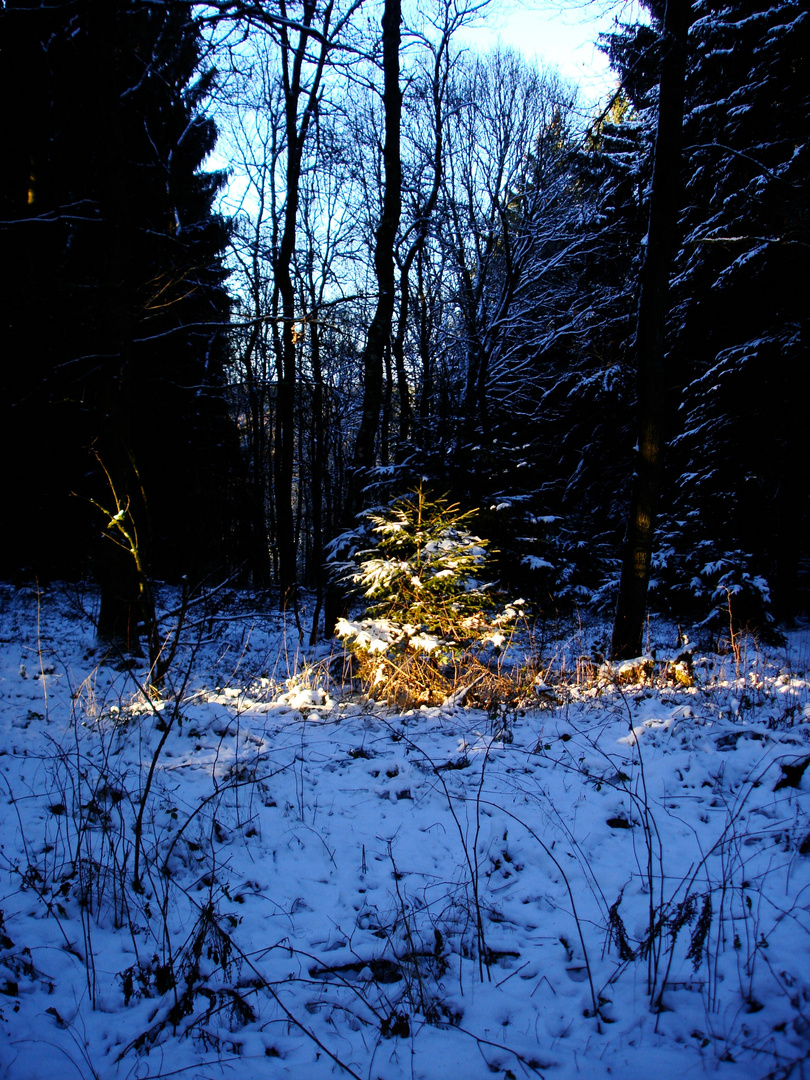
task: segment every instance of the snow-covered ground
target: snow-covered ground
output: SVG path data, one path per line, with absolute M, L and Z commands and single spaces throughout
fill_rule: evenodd
M 398 713 L 345 689 L 321 652 L 306 665 L 294 629 L 232 597 L 192 611 L 161 702 L 151 702 L 138 687 L 139 672 L 103 660 L 81 607 L 93 607 L 92 593 L 56 588 L 42 594 L 5 589 L 0 597 L 0 1070 L 10 1079 L 197 1076 L 465 1080 L 501 1077 L 801 1077 L 810 1072 L 810 669 L 810 634 L 795 632 L 784 650 L 761 648 L 745 639 L 737 656 L 695 655 L 696 686 L 620 684 L 585 660 L 592 644 L 584 630 L 543 649 L 544 683 L 531 706 L 494 717 L 455 705 Z

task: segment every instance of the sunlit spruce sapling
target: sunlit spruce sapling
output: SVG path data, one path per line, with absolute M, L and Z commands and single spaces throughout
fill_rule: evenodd
M 498 649 L 505 642 L 504 628 L 518 617 L 523 601 L 517 601 L 497 615 L 486 576 L 488 542 L 465 528 L 476 511 L 465 512 L 442 497 L 431 499 L 421 487 L 396 501 L 385 514 L 372 513 L 367 516 L 377 540 L 375 547 L 357 553 L 358 568 L 351 579 L 368 603 L 361 621 L 338 620 L 337 633 L 364 664 L 364 673 L 374 685 L 385 681 L 388 666 L 416 657 L 442 664 L 457 660 L 465 651 L 489 644 Z

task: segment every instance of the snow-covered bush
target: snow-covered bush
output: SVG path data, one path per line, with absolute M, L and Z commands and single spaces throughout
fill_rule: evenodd
M 778 638 L 774 621 L 769 583 L 760 572 L 761 561 L 741 548 L 720 544 L 713 539 L 701 539 L 698 532 L 698 514 L 678 522 L 663 521 L 657 550 L 654 555 L 651 592 L 662 609 L 676 612 L 681 619 L 690 619 L 701 632 L 701 636 L 717 645 L 743 631 L 754 632 L 761 637 Z
M 488 542 L 466 528 L 474 514 L 441 497 L 432 500 L 421 487 L 396 501 L 386 514 L 369 513 L 368 519 L 378 540 L 375 547 L 357 553 L 357 568 L 350 578 L 368 603 L 362 620 L 339 619 L 336 630 L 358 662 L 360 676 L 374 695 L 404 704 L 441 702 L 463 691 L 473 668 L 476 680 L 483 685 L 501 677 L 496 660 L 523 609 L 523 601 L 516 601 L 497 613 L 486 577 Z

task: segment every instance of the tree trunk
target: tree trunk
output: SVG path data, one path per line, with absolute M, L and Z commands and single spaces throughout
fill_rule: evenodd
M 385 136 L 383 155 L 385 178 L 382 213 L 376 233 L 374 262 L 378 286 L 377 307 L 368 331 L 363 357 L 364 393 L 361 420 L 356 438 L 353 462 L 341 524 L 342 532 L 351 529 L 362 507 L 364 480 L 375 459 L 375 445 L 383 399 L 383 378 L 385 350 L 390 346 L 395 300 L 395 270 L 394 249 L 401 215 L 402 175 L 400 139 L 402 96 L 399 84 L 399 63 L 401 0 L 385 0 L 382 24 Z M 330 636 L 343 607 L 343 599 L 332 584 L 327 592 L 325 607 L 325 633 Z
M 356 439 L 350 492 L 347 502 L 347 514 L 350 520 L 360 509 L 364 473 L 374 464 L 376 439 L 383 396 L 383 364 L 385 352 L 390 343 L 395 297 L 394 247 L 400 220 L 402 176 L 400 153 L 400 133 L 402 96 L 399 84 L 399 63 L 401 0 L 385 0 L 382 24 L 385 130 L 383 157 L 385 173 L 385 186 L 381 218 L 376 233 L 374 262 L 379 291 L 377 306 L 369 328 L 363 356 L 364 393 L 361 420 Z
M 409 311 L 410 294 L 408 280 L 408 275 L 412 258 L 410 251 L 400 272 L 400 307 L 397 330 L 391 348 L 395 364 L 399 414 L 397 445 L 401 448 L 409 439 L 413 422 L 413 413 L 405 363 L 405 340 Z
M 254 589 L 265 590 L 270 582 L 270 564 L 267 528 L 267 507 L 270 496 L 270 485 L 268 473 L 266 362 L 260 342 L 263 331 L 259 318 L 261 304 L 257 287 L 253 299 L 253 311 L 256 322 L 252 330 L 242 359 L 247 396 L 246 408 L 247 450 L 246 456 L 249 473 L 249 506 L 247 516 L 250 531 L 249 544 L 249 570 Z M 258 373 L 256 359 L 258 355 L 261 361 Z
M 274 474 L 280 594 L 282 605 L 295 602 L 297 587 L 297 556 L 293 499 L 293 483 L 295 467 L 295 406 L 297 367 L 295 328 L 295 291 L 292 278 L 292 263 L 296 241 L 303 151 L 310 127 L 316 114 L 327 51 L 325 35 L 314 63 L 309 89 L 305 91 L 302 79 L 311 27 L 317 8 L 315 0 L 305 0 L 297 47 L 292 49 L 286 25 L 280 28 L 287 154 L 286 197 L 283 227 L 275 270 L 275 288 L 281 303 L 281 331 L 277 338 L 278 400 L 277 442 Z M 327 35 L 333 4 L 328 3 L 321 16 L 321 31 Z M 305 96 L 305 106 L 299 118 L 299 100 Z M 286 7 L 282 3 L 281 14 L 286 18 Z
M 141 582 L 134 563 L 129 553 L 122 551 L 111 541 L 102 541 L 98 559 L 98 574 L 101 595 L 97 632 L 98 640 L 125 654 L 140 657 L 144 655 L 141 643 L 141 631 L 147 629 L 151 613 L 145 609 L 141 593 Z
M 646 251 L 641 277 L 636 343 L 637 359 L 638 457 L 636 476 L 630 504 L 620 587 L 611 646 L 613 660 L 633 658 L 641 653 L 664 444 L 665 372 L 665 328 L 668 309 L 668 289 L 678 220 L 687 38 L 691 12 L 690 0 L 668 0 L 664 20 L 664 50 L 659 87 L 659 104 Z
M 313 376 L 313 397 L 312 402 L 313 420 L 311 452 L 312 466 L 311 489 L 310 493 L 312 506 L 312 557 L 315 586 L 315 605 L 310 633 L 310 644 L 314 645 L 318 641 L 319 619 L 323 601 L 323 474 L 326 468 L 325 453 L 325 427 L 320 344 L 320 328 L 315 319 L 310 327 L 311 357 Z

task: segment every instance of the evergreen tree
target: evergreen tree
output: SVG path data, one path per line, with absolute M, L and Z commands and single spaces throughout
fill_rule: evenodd
M 487 648 L 499 653 L 512 624 L 523 615 L 524 600 L 515 601 L 496 615 L 489 591 L 494 584 L 483 579 L 489 568 L 488 541 L 467 530 L 477 511 L 463 511 L 443 497 L 431 498 L 421 485 L 410 495 L 397 499 L 386 512 L 365 514 L 376 540 L 375 546 L 357 553 L 354 560 L 343 567 L 345 583 L 353 585 L 368 602 L 363 620 L 338 619 L 337 632 L 358 662 L 358 673 L 374 695 L 406 703 L 440 703 L 459 690 L 462 680 L 473 678 L 472 684 L 490 681 L 492 674 L 485 665 Z
M 646 221 L 652 138 L 657 33 L 650 28 L 629 26 L 604 43 L 627 88 L 618 93 L 584 139 L 568 137 L 558 157 L 554 203 L 528 201 L 525 228 L 540 238 L 525 277 L 530 284 L 529 302 L 511 328 L 510 360 L 522 378 L 522 387 L 508 397 L 510 433 L 522 417 L 520 460 L 528 466 L 519 478 L 524 525 L 517 532 L 522 543 L 533 533 L 539 541 L 533 554 L 523 552 L 522 573 L 530 566 L 537 594 L 543 591 L 558 603 L 581 602 L 604 594 L 604 586 L 613 576 L 626 515 L 628 476 L 632 474 L 634 399 L 634 330 L 638 278 Z M 504 552 L 510 547 L 490 525 L 489 531 Z
M 26 565 L 44 573 L 75 574 L 94 550 L 108 604 L 102 613 L 108 634 L 122 636 L 121 620 L 131 620 L 135 567 L 109 540 L 92 546 L 105 520 L 72 492 L 108 507 L 116 497 L 137 526 L 141 554 L 161 577 L 203 573 L 223 558 L 228 546 L 236 444 L 224 401 L 225 333 L 229 307 L 221 258 L 228 231 L 211 207 L 223 177 L 198 171 L 216 141 L 214 124 L 199 113 L 210 75 L 197 76 L 201 53 L 198 30 L 183 4 L 154 6 L 129 0 L 79 0 L 50 8 L 24 2 L 2 10 L 2 93 L 11 114 L 8 160 L 2 174 L 5 297 L 9 316 L 1 329 L 3 353 L 20 359 L 6 369 L 3 397 L 5 453 L 44 463 L 36 477 L 21 471 L 5 495 L 17 512 L 4 531 L 2 556 L 6 571 Z
M 805 461 L 802 385 L 808 357 L 807 282 L 810 278 L 807 193 L 810 176 L 810 88 L 806 74 L 810 26 L 805 6 L 793 0 L 701 2 L 694 31 L 686 135 L 689 158 L 682 243 L 676 278 L 676 375 L 685 386 L 682 402 L 683 430 L 674 447 L 679 478 L 666 541 L 666 576 L 677 602 L 703 613 L 733 597 L 740 620 L 762 623 L 769 590 L 777 616 L 791 616 L 800 604 L 797 576 L 800 559 L 807 554 L 806 531 L 810 486 Z
M 548 302 L 536 313 L 540 331 L 535 362 L 540 391 L 537 409 L 538 472 L 546 487 L 546 509 L 561 519 L 549 557 L 558 569 L 554 593 L 562 600 L 594 598 L 612 575 L 627 505 L 626 478 L 632 471 L 631 451 L 633 440 L 634 313 L 637 301 L 637 281 L 646 217 L 651 137 L 649 100 L 641 95 L 635 104 L 622 91 L 595 125 L 570 164 L 570 185 L 578 215 L 563 265 L 552 278 L 556 287 L 548 292 Z

